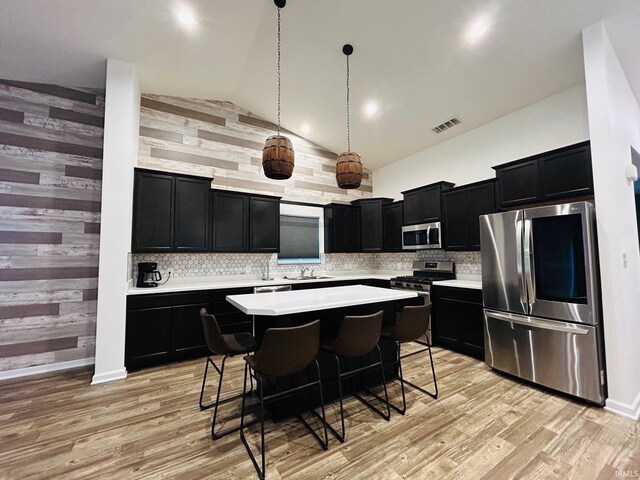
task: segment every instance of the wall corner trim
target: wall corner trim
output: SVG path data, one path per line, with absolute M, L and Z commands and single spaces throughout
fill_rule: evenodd
M 127 377 L 127 373 L 126 369 L 120 369 L 98 374 L 94 374 L 92 378 L 91 385 L 93 385 L 110 382 L 112 381 L 125 379 Z
M 606 402 L 605 409 L 611 412 L 631 419 L 636 420 L 636 421 L 640 419 L 640 393 L 639 391 L 632 404 L 628 404 L 607 398 Z
M 29 376 L 52 372 L 71 369 L 95 364 L 94 363 L 94 357 L 80 359 L 53 363 L 4 371 L 0 372 L 0 381 L 9 379 Z

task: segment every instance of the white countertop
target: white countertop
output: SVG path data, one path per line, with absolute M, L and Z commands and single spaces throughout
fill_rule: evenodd
M 188 277 L 173 277 L 166 283 L 153 288 L 138 288 L 131 284 L 128 289 L 128 295 L 134 295 L 166 293 L 235 288 L 242 288 L 260 286 L 313 283 L 320 282 L 330 282 L 348 280 L 359 280 L 372 279 L 389 280 L 395 276 L 406 275 L 407 272 L 382 272 L 374 273 L 360 272 L 351 274 L 338 272 L 334 273 L 330 272 L 325 275 L 331 278 L 308 280 L 291 280 L 282 278 L 283 274 L 279 274 L 280 278 L 275 278 L 266 282 L 256 277 L 238 276 L 234 277 L 226 276 Z
M 245 313 L 251 315 L 258 315 L 273 316 L 290 314 L 376 303 L 408 299 L 418 297 L 417 293 L 413 291 L 404 291 L 360 285 L 323 288 L 256 294 L 232 295 L 226 297 L 229 302 Z
M 433 285 L 460 288 L 477 289 L 482 290 L 482 282 L 479 280 L 455 279 L 453 280 L 445 280 L 437 281 L 433 282 Z

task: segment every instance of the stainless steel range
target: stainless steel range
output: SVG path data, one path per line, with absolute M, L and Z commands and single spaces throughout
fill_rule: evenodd
M 455 266 L 454 262 L 431 262 L 417 261 L 413 263 L 413 276 L 401 276 L 393 278 L 389 281 L 392 289 L 406 289 L 418 291 L 419 295 L 428 297 L 432 282 L 440 280 L 448 280 L 456 278 L 455 271 Z

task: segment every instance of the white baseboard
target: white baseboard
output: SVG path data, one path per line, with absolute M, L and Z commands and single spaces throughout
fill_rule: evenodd
M 605 409 L 619 415 L 636 420 L 640 420 L 640 394 L 639 392 L 632 404 L 628 404 L 611 399 L 607 399 Z
M 94 374 L 93 379 L 92 377 L 91 385 L 94 385 L 113 381 L 118 380 L 125 379 L 127 376 L 127 370 L 124 368 L 116 370 L 99 374 Z
M 50 364 L 28 367 L 5 371 L 0 372 L 0 380 L 3 380 L 40 374 L 91 365 L 94 365 L 94 357 L 89 358 L 60 362 Z

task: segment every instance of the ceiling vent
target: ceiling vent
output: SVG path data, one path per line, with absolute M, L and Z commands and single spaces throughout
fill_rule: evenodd
M 433 133 L 439 134 L 462 123 L 462 121 L 456 115 L 448 120 L 437 126 L 432 129 Z

